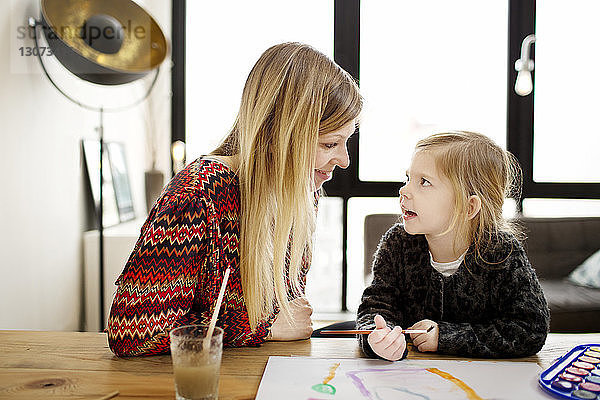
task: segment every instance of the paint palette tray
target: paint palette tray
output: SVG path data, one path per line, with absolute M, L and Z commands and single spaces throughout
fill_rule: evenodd
M 557 360 L 548 368 L 541 373 L 539 379 L 539 383 L 542 388 L 559 398 L 577 400 L 585 399 L 594 400 L 600 400 L 600 344 L 586 344 L 576 346 Z

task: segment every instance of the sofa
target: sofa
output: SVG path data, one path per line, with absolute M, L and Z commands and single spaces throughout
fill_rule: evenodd
M 600 290 L 576 285 L 568 281 L 566 277 L 587 258 L 600 248 L 600 217 L 564 218 L 539 218 L 521 217 L 516 220 L 522 228 L 527 237 L 523 244 L 527 252 L 529 259 L 539 278 L 551 312 L 550 332 L 600 332 Z M 399 221 L 399 214 L 374 214 L 366 216 L 364 226 L 364 269 L 365 283 L 369 284 L 371 277 L 371 269 L 373 257 L 382 236 L 393 224 Z

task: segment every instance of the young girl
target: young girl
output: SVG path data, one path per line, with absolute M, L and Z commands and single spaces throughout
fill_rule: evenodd
M 426 333 L 410 334 L 415 347 L 419 350 L 474 357 L 516 357 L 532 355 L 539 351 L 545 342 L 549 325 L 549 311 L 540 285 L 514 230 L 502 217 L 503 200 L 510 194 L 511 186 L 518 186 L 520 169 L 512 156 L 484 135 L 468 132 L 435 134 L 418 142 L 407 176 L 407 184 L 399 190 L 403 224 L 395 224 L 383 237 L 374 259 L 372 284 L 364 291 L 357 318 L 357 329 L 375 329 L 369 336 L 360 335 L 359 342 L 367 355 L 394 361 L 407 356 L 406 342 L 399 326 L 426 330 Z

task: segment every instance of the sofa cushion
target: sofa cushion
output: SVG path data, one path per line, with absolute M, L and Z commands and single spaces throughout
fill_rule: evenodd
M 600 250 L 591 256 L 579 266 L 568 276 L 568 280 L 573 283 L 579 285 L 594 288 L 600 288 Z
M 600 217 L 554 218 L 536 218 L 520 217 L 517 222 L 524 228 L 526 236 L 525 246 L 529 259 L 539 278 L 544 279 L 557 279 L 565 277 L 586 259 L 600 248 Z
M 572 284 L 565 279 L 557 280 L 541 280 L 540 282 L 551 312 L 551 319 L 550 332 L 596 332 L 600 331 L 600 289 L 596 289 L 584 287 Z

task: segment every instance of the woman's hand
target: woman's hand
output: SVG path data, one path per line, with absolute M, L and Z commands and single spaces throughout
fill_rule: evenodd
M 285 341 L 305 339 L 309 338 L 313 332 L 311 316 L 313 310 L 307 299 L 302 297 L 292 300 L 289 304 L 292 317 L 292 321 L 288 320 L 284 314 L 280 312 L 276 318 L 270 330 L 271 334 L 269 340 L 280 341 Z
M 374 352 L 381 357 L 388 360 L 393 361 L 401 359 L 406 348 L 406 341 L 402 329 L 398 326 L 394 327 L 394 329 L 390 329 L 381 315 L 376 315 L 374 319 L 376 329 L 368 335 L 368 342 Z
M 426 333 L 416 334 L 410 334 L 412 340 L 415 347 L 421 352 L 434 352 L 438 350 L 439 329 L 438 324 L 431 320 L 425 319 L 416 323 L 408 329 L 422 329 L 429 330 L 429 328 L 434 327 L 430 331 Z

